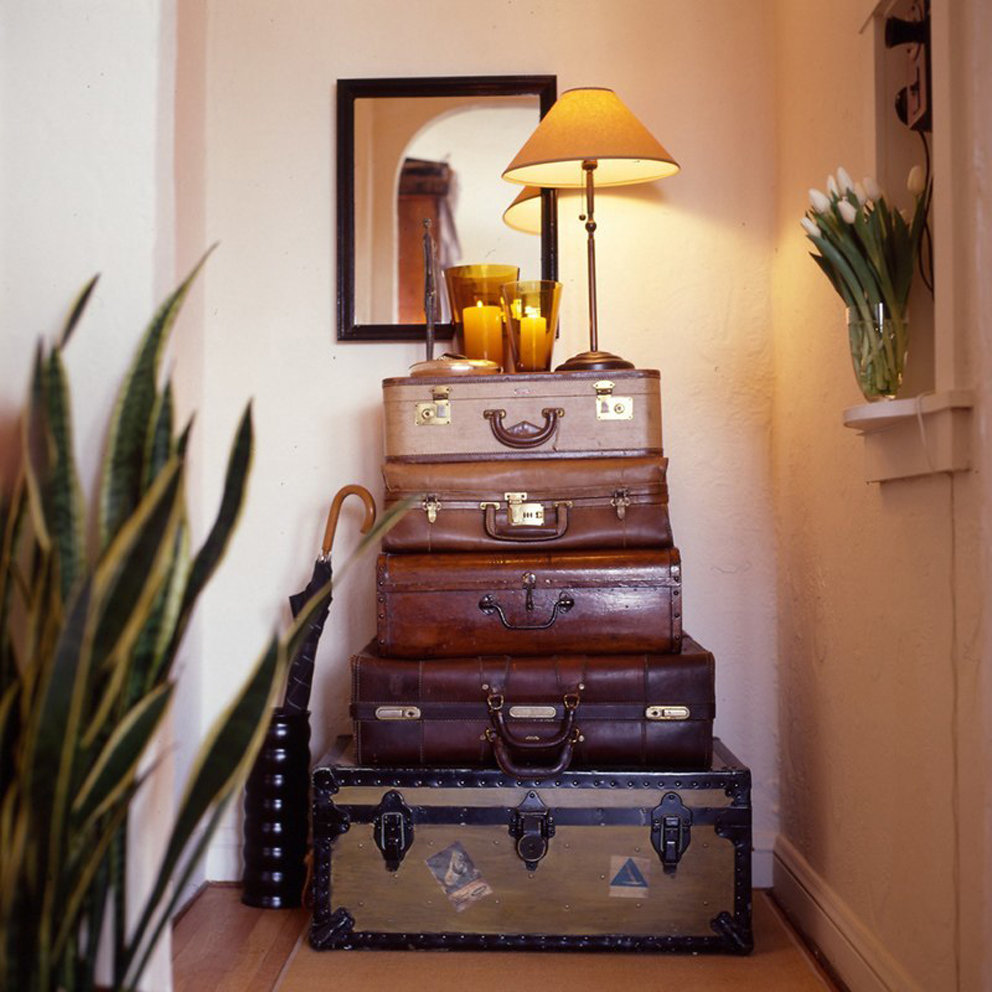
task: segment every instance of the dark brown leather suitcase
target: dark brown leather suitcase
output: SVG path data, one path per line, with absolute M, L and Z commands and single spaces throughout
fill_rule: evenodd
M 544 553 L 532 551 L 504 555 L 480 553 L 419 554 L 380 554 L 377 567 L 377 642 L 384 656 L 414 658 L 472 656 L 483 648 L 489 654 L 536 655 L 558 653 L 603 654 L 607 653 L 678 652 L 681 640 L 681 565 L 677 548 L 650 550 Z
M 515 776 L 554 775 L 570 767 L 619 767 L 665 769 L 704 767 L 710 762 L 715 704 L 713 655 L 687 636 L 679 654 L 554 655 L 546 657 L 493 656 L 411 661 L 381 657 L 374 642 L 351 659 L 352 715 L 358 762 L 369 765 L 498 767 Z
M 421 462 L 387 461 L 382 469 L 385 486 L 385 509 L 412 499 L 412 507 L 383 538 L 382 547 L 386 552 L 509 551 L 537 544 L 558 550 L 671 547 L 672 540 L 666 480 L 667 459 L 660 456 L 606 458 L 518 460 L 482 462 Z

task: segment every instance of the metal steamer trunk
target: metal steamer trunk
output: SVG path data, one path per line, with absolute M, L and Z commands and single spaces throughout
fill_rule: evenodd
M 355 766 L 348 758 L 331 756 L 318 764 L 313 775 L 314 908 L 310 939 L 316 949 L 618 950 L 749 953 L 753 945 L 751 921 L 751 819 L 749 771 L 716 739 L 710 768 L 694 771 L 596 770 L 563 772 L 550 779 L 517 779 L 494 769 L 378 768 Z

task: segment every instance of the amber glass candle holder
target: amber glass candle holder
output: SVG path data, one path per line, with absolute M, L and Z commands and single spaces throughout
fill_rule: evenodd
M 501 286 L 519 278 L 519 268 L 511 265 L 489 264 L 455 266 L 447 268 L 444 274 L 459 351 L 469 359 L 485 359 L 496 362 L 506 368 L 508 352 L 501 299 Z
M 538 372 L 550 370 L 553 345 L 557 328 L 562 284 L 552 280 L 513 281 L 502 287 L 503 310 L 509 337 L 513 367 L 518 372 Z

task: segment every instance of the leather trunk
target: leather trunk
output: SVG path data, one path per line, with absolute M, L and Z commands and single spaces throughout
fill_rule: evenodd
M 656 456 L 614 458 L 499 460 L 488 462 L 410 462 L 394 460 L 383 465 L 386 510 L 403 500 L 412 500 L 412 507 L 383 538 L 382 548 L 388 552 L 508 551 L 538 544 L 558 550 L 671 547 L 672 541 L 666 480 L 667 458 Z
M 605 371 L 457 376 L 421 376 L 387 379 L 382 382 L 384 414 L 384 452 L 387 460 L 398 458 L 430 461 L 641 455 L 662 453 L 660 378 L 657 370 L 615 370 Z
M 531 551 L 505 555 L 478 553 L 418 554 L 380 554 L 377 566 L 377 642 L 383 656 L 413 658 L 472 656 L 484 648 L 486 654 L 537 655 L 556 653 L 677 653 L 681 642 L 681 565 L 677 548 L 649 550 L 544 553 Z
M 351 659 L 352 715 L 358 763 L 373 765 L 496 767 L 512 775 L 557 774 L 571 767 L 683 769 L 709 765 L 715 705 L 713 655 L 686 635 L 679 654 L 552 655 L 547 657 L 485 656 L 411 662 L 381 657 L 374 643 Z

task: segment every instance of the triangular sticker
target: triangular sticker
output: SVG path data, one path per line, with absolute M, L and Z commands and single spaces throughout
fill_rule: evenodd
M 613 887 L 648 888 L 648 884 L 642 873 L 635 863 L 633 858 L 628 858 L 616 873 L 609 886 Z

